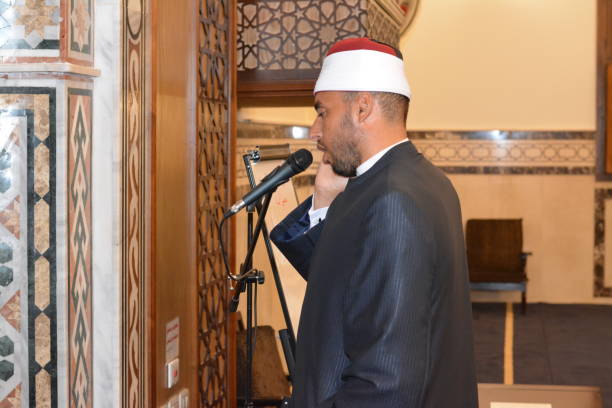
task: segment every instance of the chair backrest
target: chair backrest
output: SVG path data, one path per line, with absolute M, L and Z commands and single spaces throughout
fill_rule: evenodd
M 523 245 L 522 226 L 522 219 L 469 219 L 466 226 L 466 244 L 470 281 L 475 282 L 520 282 L 525 280 L 524 265 L 522 258 Z
M 258 399 L 280 399 L 290 396 L 290 384 L 283 369 L 281 359 L 277 345 L 275 333 L 274 329 L 269 326 L 258 326 L 255 331 L 256 340 L 253 361 L 252 384 L 252 397 Z M 237 391 L 239 396 L 243 396 L 245 378 L 244 377 L 246 365 L 246 330 L 238 332 L 237 343 L 237 351 L 238 387 Z

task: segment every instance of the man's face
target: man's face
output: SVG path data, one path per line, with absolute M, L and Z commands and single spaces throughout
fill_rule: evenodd
M 347 177 L 355 177 L 355 172 L 361 161 L 357 148 L 358 130 L 350 114 L 351 103 L 344 100 L 343 92 L 318 92 L 315 96 L 315 109 L 318 115 L 310 129 L 310 138 L 316 141 L 318 149 L 324 152 L 323 162 L 330 164 L 335 173 Z

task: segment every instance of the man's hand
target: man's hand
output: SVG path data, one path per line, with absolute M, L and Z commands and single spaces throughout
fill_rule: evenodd
M 337 175 L 332 169 L 331 165 L 322 161 L 319 166 L 315 181 L 315 189 L 313 207 L 314 210 L 325 207 L 328 207 L 338 194 L 345 190 L 348 180 L 348 178 Z

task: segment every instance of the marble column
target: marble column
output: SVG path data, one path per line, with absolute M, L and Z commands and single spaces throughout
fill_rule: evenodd
M 0 397 L 0 406 L 22 407 L 93 406 L 92 234 L 92 147 L 93 79 L 100 74 L 94 65 L 94 0 L 0 0 Z

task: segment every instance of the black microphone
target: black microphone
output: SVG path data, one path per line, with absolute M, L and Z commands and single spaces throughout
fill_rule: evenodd
M 229 217 L 236 213 L 246 206 L 251 204 L 258 200 L 264 195 L 275 190 L 280 185 L 288 181 L 293 176 L 305 170 L 309 167 L 313 160 L 311 152 L 306 149 L 301 149 L 290 155 L 284 163 L 276 168 L 264 178 L 255 188 L 245 195 L 242 199 L 237 202 L 224 214 L 224 218 Z

